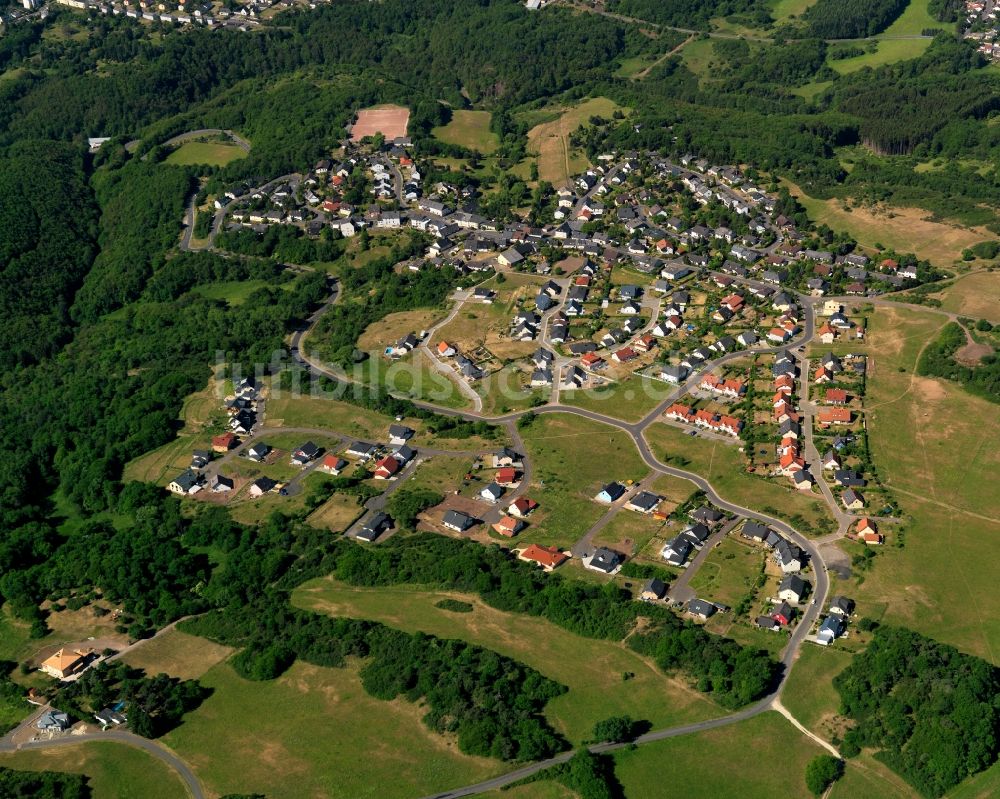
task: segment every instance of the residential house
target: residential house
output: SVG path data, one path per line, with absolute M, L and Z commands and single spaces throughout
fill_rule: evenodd
M 472 527 L 476 520 L 464 512 L 451 509 L 447 511 L 444 515 L 442 522 L 443 526 L 457 532 L 463 532 Z
M 840 497 L 842 503 L 847 510 L 859 510 L 864 508 L 865 502 L 863 495 L 859 492 L 849 488 L 841 493 Z
M 824 646 L 828 646 L 837 638 L 843 635 L 846 630 L 846 625 L 843 619 L 840 615 L 830 613 L 824 620 L 820 626 L 815 639 L 817 643 Z
M 795 610 L 787 601 L 783 601 L 772 608 L 770 616 L 774 620 L 779 622 L 782 626 L 787 626 L 792 620 L 795 614 Z
M 585 567 L 591 570 L 609 574 L 617 572 L 624 558 L 621 554 L 617 552 L 604 547 L 599 547 L 594 552 L 584 563 Z
M 517 553 L 518 559 L 540 565 L 546 572 L 550 572 L 569 559 L 569 555 L 564 553 L 555 547 L 548 547 L 535 544 L 531 544 L 527 547 Z
M 188 469 L 173 479 L 167 486 L 168 490 L 176 494 L 189 496 L 195 494 L 202 489 L 203 478 L 192 469 Z
M 63 680 L 83 670 L 88 664 L 94 655 L 93 650 L 87 649 L 68 650 L 64 648 L 60 648 L 40 664 L 40 670 L 58 680 Z
M 214 452 L 225 453 L 237 446 L 239 441 L 236 435 L 232 432 L 228 432 L 221 435 L 212 437 L 212 448 Z
M 667 563 L 676 567 L 683 567 L 693 548 L 691 541 L 679 534 L 669 541 L 661 550 L 660 555 Z
M 270 452 L 270 448 L 266 443 L 260 442 L 248 448 L 246 455 L 249 460 L 256 462 L 263 462 Z
M 69 728 L 71 722 L 70 717 L 66 713 L 56 710 L 49 710 L 41 715 L 36 721 L 34 726 L 40 731 L 49 733 L 62 732 Z
M 412 429 L 403 425 L 395 424 L 389 426 L 388 434 L 389 436 L 389 443 L 392 445 L 403 445 L 414 436 L 415 431 Z
M 401 464 L 393 455 L 387 455 L 376 462 L 373 474 L 375 479 L 386 480 L 391 478 L 397 474 L 401 468 Z
M 377 450 L 376 446 L 370 443 L 362 441 L 354 441 L 348 448 L 346 454 L 362 461 L 366 461 L 372 458 Z
M 688 613 L 702 620 L 706 620 L 716 613 L 718 609 L 716 605 L 708 601 L 696 598 L 691 600 L 687 606 Z
M 262 476 L 250 484 L 249 493 L 250 497 L 257 498 L 262 496 L 274 490 L 277 485 L 276 481 L 266 476 Z
M 213 493 L 225 493 L 233 490 L 235 485 L 234 480 L 218 473 L 211 481 L 210 488 Z
M 512 467 L 502 467 L 496 472 L 494 480 L 497 485 L 504 487 L 508 487 L 514 485 L 518 482 L 519 476 L 517 470 Z
M 530 498 L 524 497 L 520 497 L 513 502 L 507 509 L 507 513 L 518 518 L 525 518 L 538 507 L 538 503 Z
M 292 453 L 291 458 L 292 465 L 304 466 L 316 458 L 319 453 L 319 447 L 312 442 L 308 441 L 302 445 Z
M 639 598 L 644 601 L 657 601 L 663 599 L 666 594 L 667 587 L 665 583 L 658 578 L 654 577 L 646 581 L 640 591 Z
M 875 524 L 871 519 L 864 517 L 859 521 L 857 526 L 858 540 L 868 545 L 879 545 L 883 543 L 883 536 L 879 533 Z
M 839 595 L 834 597 L 830 601 L 830 613 L 838 615 L 848 619 L 854 611 L 855 604 L 853 600 Z
M 485 500 L 492 503 L 499 501 L 503 494 L 505 489 L 501 486 L 494 482 L 484 487 L 479 493 L 480 497 Z
M 779 599 L 797 604 L 799 604 L 805 596 L 808 589 L 808 583 L 796 574 L 789 574 L 784 577 L 779 586 L 778 595 Z
M 491 526 L 497 533 L 506 537 L 512 537 L 522 530 L 526 526 L 524 521 L 508 515 L 505 515 L 496 523 Z
M 610 504 L 616 501 L 626 493 L 626 488 L 621 484 L 616 482 L 612 482 L 605 485 L 599 493 L 595 496 L 596 501 L 606 504 Z
M 519 468 L 523 466 L 523 457 L 508 447 L 504 447 L 493 454 L 492 459 L 494 468 L 509 467 Z
M 629 498 L 624 507 L 627 509 L 642 513 L 649 514 L 656 510 L 662 498 L 657 495 L 647 491 L 641 491 Z
M 389 516 L 383 512 L 375 512 L 368 521 L 363 524 L 356 536 L 359 540 L 371 543 L 378 538 L 384 530 L 390 526 L 391 521 Z

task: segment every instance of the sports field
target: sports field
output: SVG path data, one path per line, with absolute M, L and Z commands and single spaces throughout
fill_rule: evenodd
M 432 130 L 432 135 L 444 143 L 457 145 L 471 149 L 488 156 L 497 149 L 499 142 L 497 135 L 490 130 L 491 113 L 487 111 L 454 110 L 450 122 L 446 126 L 437 127 Z
M 201 165 L 224 166 L 233 161 L 246 157 L 247 153 L 237 145 L 223 142 L 206 142 L 190 141 L 183 144 L 175 150 L 165 159 L 165 163 L 180 165 Z
M 294 592 L 292 603 L 304 608 L 333 615 L 377 620 L 395 628 L 470 641 L 516 659 L 569 688 L 567 693 L 550 701 L 544 712 L 550 723 L 576 744 L 590 737 L 594 723 L 611 715 L 626 714 L 661 727 L 722 714 L 719 708 L 681 680 L 665 677 L 652 663 L 620 643 L 580 637 L 540 618 L 498 611 L 482 603 L 476 596 L 415 588 L 408 586 L 352 587 L 325 577 L 306 583 Z M 472 613 L 455 614 L 434 605 L 447 596 L 473 604 Z M 622 676 L 626 671 L 636 675 L 625 682 Z
M 356 142 L 367 136 L 371 136 L 381 132 L 387 141 L 406 135 L 409 113 L 408 109 L 400 106 L 390 105 L 382 105 L 358 111 L 357 120 L 351 128 L 351 139 Z

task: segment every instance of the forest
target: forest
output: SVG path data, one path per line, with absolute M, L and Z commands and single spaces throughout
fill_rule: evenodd
M 9 799 L 91 799 L 92 793 L 84 775 L 47 771 L 21 771 L 0 767 L 0 795 Z
M 894 22 L 909 4 L 909 0 L 820 0 L 808 7 L 802 17 L 808 22 L 812 34 L 825 39 L 851 39 L 868 37 L 882 32 Z
M 857 724 L 845 734 L 842 752 L 851 757 L 864 748 L 878 749 L 876 756 L 913 785 L 925 797 L 940 797 L 964 779 L 991 766 L 1000 750 L 1000 669 L 984 661 L 905 629 L 881 626 L 876 629 L 872 643 L 852 659 L 850 665 L 833 680 L 840 695 L 842 712 Z

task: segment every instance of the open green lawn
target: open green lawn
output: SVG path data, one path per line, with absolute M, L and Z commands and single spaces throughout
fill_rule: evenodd
M 499 144 L 497 135 L 490 130 L 491 115 L 490 111 L 456 110 L 452 113 L 452 118 L 447 125 L 432 129 L 432 135 L 443 142 L 457 145 L 478 151 L 482 154 L 487 155 L 495 151 Z
M 842 650 L 806 644 L 802 648 L 782 693 L 782 704 L 808 729 L 830 741 L 832 731 L 831 722 L 839 708 L 839 695 L 832 683 L 832 679 L 849 665 L 852 655 Z
M 929 12 L 929 0 L 911 0 L 906 9 L 882 35 L 883 37 L 902 36 L 921 36 L 924 29 L 948 29 L 948 24 L 939 21 Z
M 294 284 L 290 282 L 283 284 L 272 284 L 264 280 L 251 280 L 247 281 L 221 281 L 199 285 L 193 288 L 193 292 L 208 299 L 225 300 L 229 306 L 237 306 L 243 304 L 254 291 L 268 286 L 272 286 L 286 290 L 290 289 Z
M 576 542 L 608 509 L 592 500 L 604 484 L 611 481 L 642 480 L 649 472 L 639 456 L 632 439 L 622 431 L 580 417 L 563 414 L 543 414 L 536 418 L 529 428 L 522 433 L 533 468 L 529 495 L 540 503 L 540 507 L 533 515 L 532 542 L 549 545 L 569 546 Z
M 793 17 L 798 18 L 811 6 L 817 1 L 815 0 L 773 0 L 771 4 L 771 17 L 779 24 L 786 22 Z
M 930 45 L 932 39 L 879 39 L 877 48 L 875 52 L 849 58 L 829 61 L 831 68 L 840 74 L 848 74 L 866 67 L 874 68 L 900 61 L 916 58 L 921 55 Z
M 807 100 L 812 100 L 823 91 L 831 86 L 834 81 L 814 81 L 792 89 L 790 90 L 792 93 L 802 97 Z
M 710 77 L 710 65 L 714 57 L 713 41 L 709 39 L 697 39 L 681 49 L 681 59 L 684 65 L 702 81 Z
M 731 537 L 727 537 L 710 553 L 690 582 L 691 588 L 695 590 L 700 598 L 727 605 L 731 607 L 737 604 L 748 592 L 761 572 L 761 567 L 764 561 L 764 554 L 762 550 Z
M 507 769 L 502 762 L 461 755 L 455 742 L 433 732 L 422 723 L 423 708 L 402 698 L 387 702 L 371 698 L 361 687 L 357 664 L 337 670 L 298 663 L 276 681 L 252 682 L 241 679 L 227 663 L 214 666 L 201 679 L 214 693 L 163 740 L 191 766 L 210 795 L 233 793 L 259 793 L 283 799 L 312 799 L 319 796 L 335 799 L 407 799 L 484 779 Z
M 670 457 L 680 457 L 674 464 L 707 478 L 723 498 L 740 505 L 783 518 L 806 534 L 823 534 L 835 531 L 836 527 L 821 496 L 787 487 L 778 481 L 747 474 L 737 447 L 719 441 L 689 436 L 685 430 L 657 422 L 646 429 L 644 435 L 652 451 L 661 461 L 668 462 Z
M 868 381 L 869 439 L 874 459 L 887 486 L 897 498 L 905 514 L 903 549 L 896 546 L 900 536 L 892 526 L 882 525 L 888 539 L 863 583 L 853 590 L 859 612 L 906 626 L 1000 664 L 1000 595 L 995 589 L 995 570 L 989 567 L 1000 550 L 1000 496 L 987 476 L 1000 474 L 1000 418 L 993 403 L 970 395 L 953 382 L 915 376 L 912 369 L 923 346 L 931 340 L 946 320 L 938 314 L 904 308 L 880 307 L 870 316 L 867 345 L 874 365 Z M 955 614 L 955 606 L 966 610 Z
M 88 777 L 93 799 L 121 799 L 125 797 L 141 797 L 145 799 L 187 799 L 189 795 L 183 782 L 172 769 L 151 755 L 130 746 L 113 742 L 89 742 L 70 747 L 47 751 L 27 751 L 0 754 L 0 767 L 33 771 L 46 770 L 84 774 Z
M 421 352 L 410 353 L 407 358 L 391 362 L 387 361 L 376 353 L 362 363 L 360 372 L 356 377 L 368 385 L 383 386 L 392 393 L 402 397 L 431 402 L 444 407 L 460 409 L 468 407 L 472 404 L 467 396 L 453 380 L 433 368 L 430 364 L 427 356 Z
M 845 775 L 833 785 L 827 799 L 904 799 L 915 799 L 918 795 L 908 784 L 869 754 L 863 754 L 847 761 Z M 960 795 L 966 799 L 984 799 L 993 794 L 985 793 L 964 793 L 961 787 L 954 792 L 947 794 L 948 799 L 957 799 Z M 977 781 L 973 780 L 962 786 L 973 785 Z
M 734 795 L 744 799 L 806 799 L 812 795 L 805 788 L 804 776 L 806 765 L 811 758 L 823 752 L 818 745 L 800 733 L 787 721 L 775 712 L 767 712 L 746 721 L 706 732 L 670 739 L 615 753 L 616 774 L 627 796 L 636 798 L 678 796 L 687 799 L 715 799 Z
M 294 592 L 293 603 L 306 609 L 337 615 L 377 620 L 396 628 L 471 641 L 522 662 L 571 689 L 548 703 L 545 714 L 552 724 L 576 744 L 590 737 L 594 723 L 611 715 L 626 714 L 661 727 L 722 714 L 720 709 L 681 681 L 661 674 L 652 662 L 638 655 L 619 642 L 594 640 L 575 635 L 543 619 L 498 611 L 482 603 L 476 596 L 402 586 L 359 588 L 323 578 L 308 582 Z M 443 597 L 453 597 L 474 605 L 472 613 L 455 614 L 434 606 Z M 626 682 L 621 678 L 625 671 L 636 675 Z
M 569 390 L 560 391 L 560 402 L 593 411 L 629 422 L 639 421 L 647 415 L 676 388 L 660 381 L 639 375 L 632 375 L 618 382 L 601 388 Z
M 169 164 L 184 165 L 201 165 L 224 166 L 233 161 L 246 157 L 246 152 L 236 145 L 220 142 L 204 142 L 190 141 L 183 144 L 175 150 L 164 161 Z

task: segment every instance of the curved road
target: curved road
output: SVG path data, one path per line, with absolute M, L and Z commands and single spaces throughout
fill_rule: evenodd
M 715 505 L 731 513 L 761 521 L 793 541 L 808 554 L 813 568 L 813 601 L 803 609 L 802 617 L 781 654 L 782 673 L 772 693 L 759 702 L 730 715 L 647 733 L 635 741 L 641 744 L 698 732 L 739 722 L 774 708 L 803 642 L 825 603 L 829 588 L 829 579 L 826 566 L 817 544 L 780 519 L 724 500 L 715 490 L 708 480 L 697 474 L 661 463 L 652 452 L 644 436 L 645 429 L 659 417 L 667 406 L 693 387 L 702 374 L 734 359 L 755 353 L 770 353 L 792 349 L 793 344 L 777 347 L 757 347 L 727 354 L 709 363 L 673 391 L 639 422 L 630 423 L 595 411 L 562 404 L 553 404 L 497 416 L 488 416 L 479 412 L 455 410 L 420 401 L 414 404 L 440 414 L 501 424 L 515 435 L 515 445 L 522 446 L 515 422 L 525 414 L 569 413 L 623 430 L 632 438 L 642 459 L 653 471 L 687 480 L 703 491 Z M 478 784 L 436 794 L 427 799 L 449 799 L 477 794 L 506 785 L 569 759 L 573 752 L 567 752 L 549 760 L 538 762 Z M 335 380 L 351 382 L 351 378 L 310 357 L 303 347 L 303 340 L 338 296 L 336 287 L 330 298 L 309 320 L 307 327 L 295 333 L 292 339 L 292 358 L 309 371 Z M 799 296 L 806 311 L 802 336 L 794 345 L 812 340 L 814 330 L 813 300 Z M 612 751 L 628 744 L 600 744 L 590 748 L 596 752 Z M 526 474 L 522 487 L 528 483 Z
M 96 741 L 110 741 L 134 747 L 142 750 L 164 763 L 179 775 L 192 799 L 205 799 L 205 795 L 197 778 L 188 766 L 169 749 L 155 741 L 136 735 L 126 730 L 107 730 L 78 736 L 70 735 L 49 740 L 31 741 L 20 744 L 15 744 L 7 738 L 0 742 L 0 752 L 10 753 L 28 750 L 46 750 L 64 748 Z

